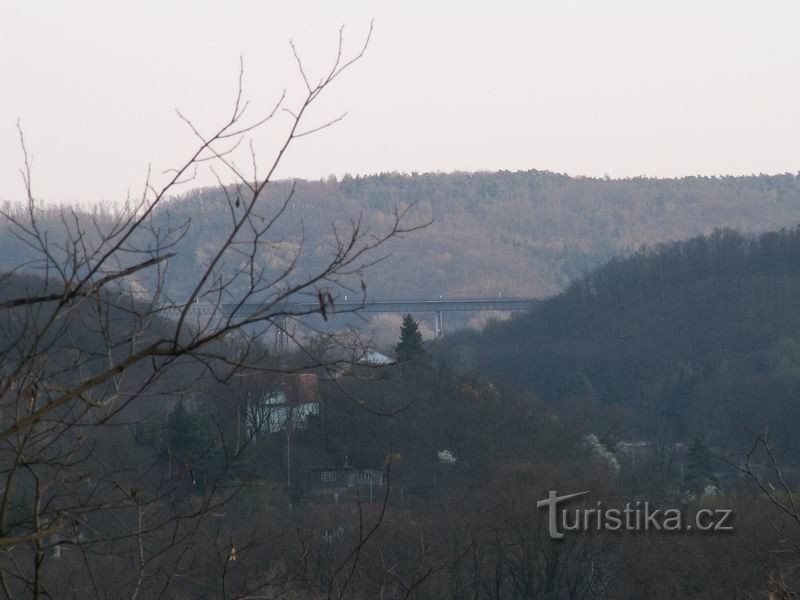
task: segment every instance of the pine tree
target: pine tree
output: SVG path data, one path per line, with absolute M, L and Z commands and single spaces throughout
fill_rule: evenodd
M 168 440 L 172 454 L 179 462 L 196 461 L 206 454 L 214 441 L 214 436 L 206 420 L 200 415 L 190 412 L 182 402 L 177 404 L 168 417 L 167 424 Z
M 218 474 L 223 471 L 225 457 L 219 446 L 215 443 L 216 439 L 210 420 L 204 415 L 188 410 L 181 401 L 170 413 L 167 420 L 167 431 L 170 459 L 180 468 L 189 470 L 189 474 L 196 484 L 202 488 L 205 484 L 206 476 L 212 472 Z
M 400 341 L 395 348 L 398 359 L 401 362 L 409 361 L 423 353 L 422 338 L 417 321 L 413 318 L 411 314 L 407 314 L 403 319 L 400 335 Z
M 687 458 L 686 472 L 684 486 L 685 491 L 694 494 L 702 494 L 708 486 L 718 487 L 718 480 L 714 474 L 712 464 L 713 456 L 705 441 L 701 438 L 695 438 L 689 446 Z

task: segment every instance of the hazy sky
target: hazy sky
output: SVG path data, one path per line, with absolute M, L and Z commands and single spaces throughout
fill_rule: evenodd
M 375 33 L 365 58 L 337 82 L 311 116 L 310 126 L 348 110 L 348 117 L 333 128 L 299 141 L 287 156 L 279 175 L 315 178 L 352 172 L 546 169 L 574 174 L 618 176 L 797 172 L 800 165 L 800 1 L 621 0 L 434 1 L 202 2 L 112 1 L 38 2 L 0 0 L 0 199 L 18 199 L 23 195 L 18 170 L 21 160 L 15 121 L 21 120 L 34 161 L 35 194 L 53 200 L 113 201 L 140 190 L 149 163 L 157 173 L 175 165 L 193 149 L 193 137 L 173 112 L 177 106 L 207 132 L 229 116 L 241 54 L 246 64 L 245 91 L 255 108 L 267 109 L 285 87 L 294 101 L 303 89 L 287 41 L 294 39 L 311 73 L 318 73 L 335 55 L 338 27 L 344 23 L 346 48 L 356 50 L 374 17 Z M 284 120 L 257 135 L 256 148 L 265 163 Z

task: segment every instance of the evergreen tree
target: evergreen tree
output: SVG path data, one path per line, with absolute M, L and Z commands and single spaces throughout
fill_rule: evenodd
M 401 362 L 409 361 L 423 353 L 422 338 L 417 321 L 413 318 L 411 314 L 407 314 L 403 319 L 400 336 L 400 341 L 395 348 L 398 359 Z
M 718 487 L 718 481 L 713 471 L 712 463 L 713 457 L 705 441 L 701 438 L 695 438 L 689 446 L 684 484 L 684 491 L 691 493 L 701 495 L 708 486 Z
M 203 479 L 210 471 L 219 472 L 224 465 L 222 463 L 224 458 L 220 449 L 215 442 L 215 435 L 208 418 L 203 415 L 190 411 L 180 402 L 169 414 L 167 422 L 167 434 L 171 458 L 179 467 L 190 469 L 192 478 Z

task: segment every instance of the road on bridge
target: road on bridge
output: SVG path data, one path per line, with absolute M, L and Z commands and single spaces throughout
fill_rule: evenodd
M 446 299 L 424 300 L 391 300 L 337 301 L 333 312 L 346 313 L 408 313 L 431 312 L 435 313 L 434 331 L 436 337 L 442 337 L 444 333 L 444 312 L 510 311 L 529 310 L 541 304 L 546 298 L 497 298 L 495 299 Z M 319 302 L 286 302 L 282 304 L 268 305 L 253 303 L 240 304 L 225 303 L 221 304 L 201 303 L 192 304 L 189 308 L 189 312 L 195 314 L 231 314 L 235 311 L 237 315 L 245 317 L 268 307 L 271 313 L 280 315 L 283 325 L 277 327 L 276 347 L 280 350 L 288 346 L 288 336 L 286 332 L 286 320 L 293 316 L 303 316 L 319 312 L 320 306 Z M 179 305 L 163 309 L 166 314 L 176 313 L 182 310 L 186 305 Z
M 383 300 L 351 301 L 336 301 L 335 310 L 344 313 L 358 312 L 385 313 L 451 312 L 528 310 L 542 303 L 545 298 L 533 298 L 521 299 L 517 298 L 499 299 L 447 299 L 425 300 Z M 193 313 L 210 314 L 221 309 L 223 313 L 229 314 L 235 311 L 243 316 L 254 313 L 266 306 L 262 304 L 252 303 L 241 304 L 225 303 L 219 305 L 208 303 L 195 303 L 188 310 Z M 305 315 L 319 310 L 319 302 L 287 302 L 280 305 L 269 305 L 270 311 L 290 315 Z M 185 305 L 178 305 L 164 309 L 170 312 L 177 312 L 183 309 Z

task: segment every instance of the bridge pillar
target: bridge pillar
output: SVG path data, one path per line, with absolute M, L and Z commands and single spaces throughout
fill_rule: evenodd
M 276 319 L 275 324 L 276 328 L 275 347 L 275 351 L 279 354 L 288 350 L 289 346 L 288 321 L 289 321 L 288 316 L 281 316 Z
M 435 332 L 435 338 L 439 338 L 443 337 L 444 333 L 443 316 L 443 311 L 436 311 L 435 316 L 434 330 Z

